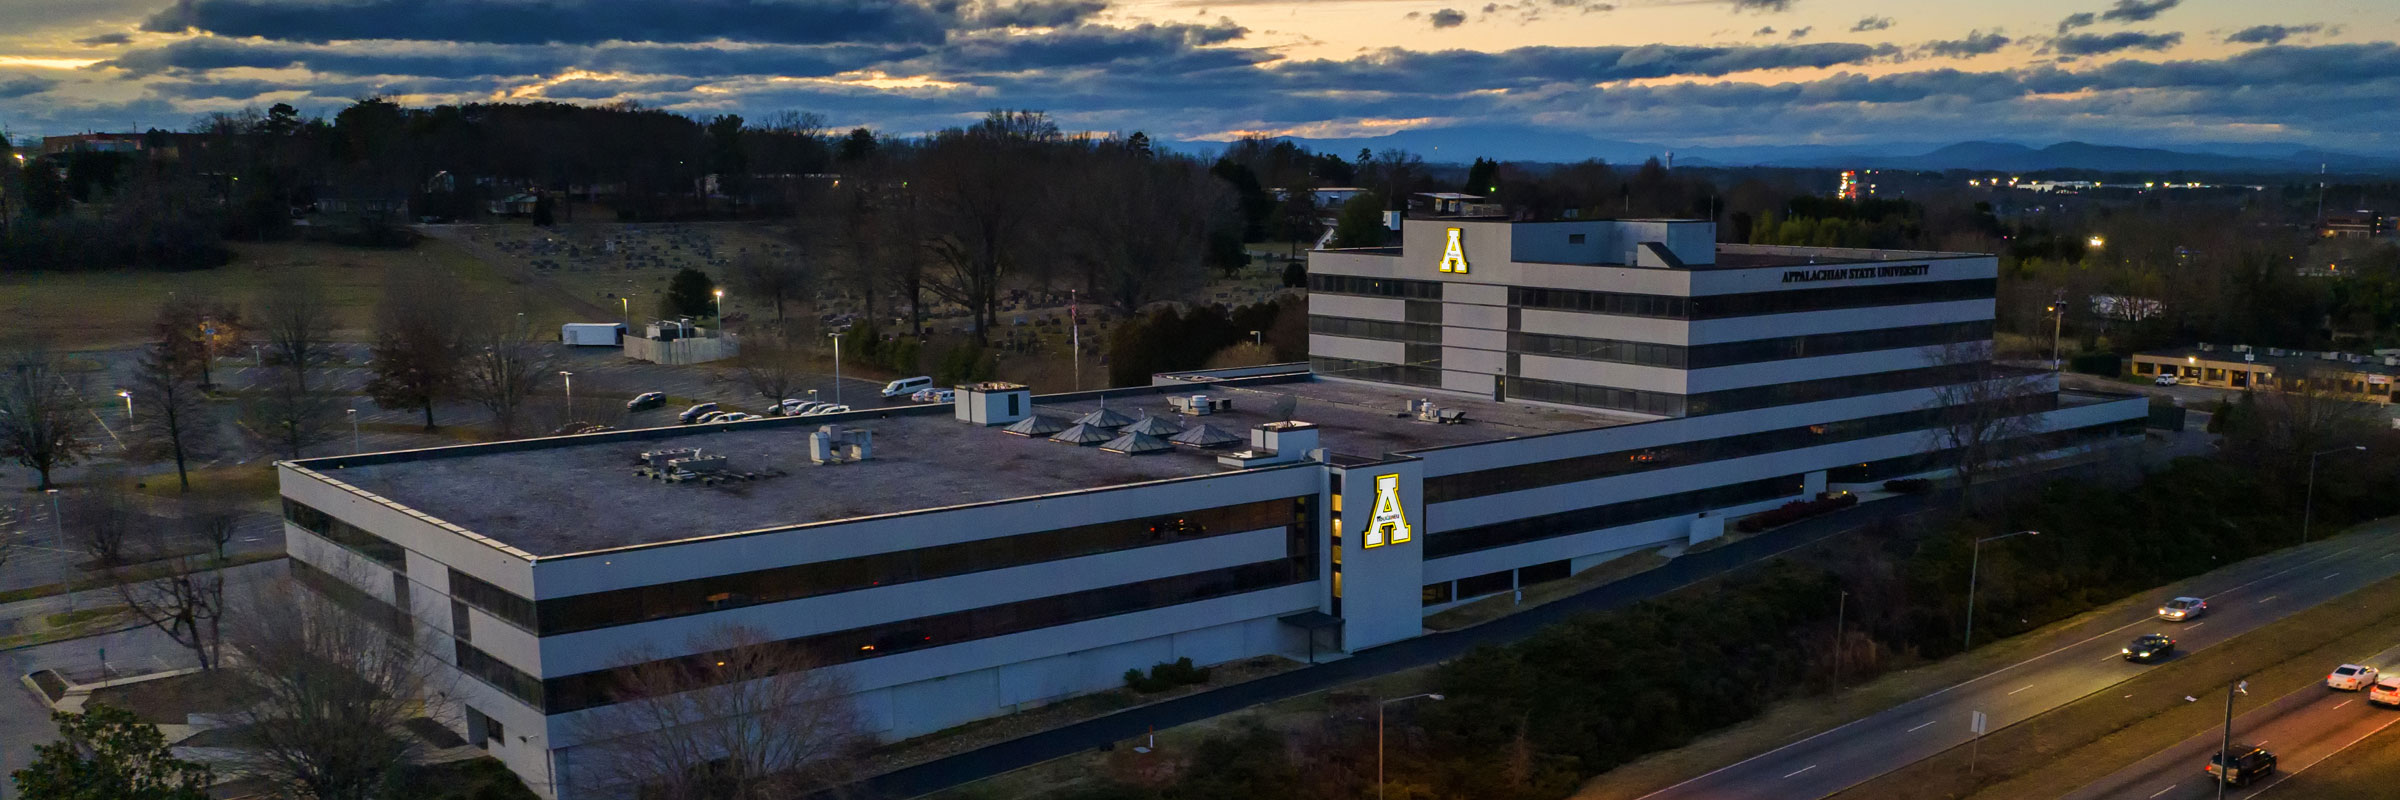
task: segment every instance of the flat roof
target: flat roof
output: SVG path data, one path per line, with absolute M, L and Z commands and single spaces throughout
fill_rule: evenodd
M 1816 266 L 1990 257 L 1986 254 L 1951 252 L 1765 246 L 1717 243 L 1713 263 L 1688 265 L 1681 267 L 1641 267 L 1637 268 L 1695 271 Z M 1398 245 L 1368 248 L 1321 249 L 1310 252 L 1398 257 L 1404 254 Z M 1598 267 L 1635 267 L 1624 263 L 1521 260 L 1517 263 L 1533 263 Z
M 2322 357 L 2325 351 L 2303 350 L 2285 350 L 2285 355 L 2273 355 L 2269 348 L 2254 348 L 2245 352 L 2236 352 L 2225 346 L 2215 346 L 2207 350 L 2194 347 L 2166 348 L 2140 352 L 2136 356 L 2163 360 L 2182 361 L 2194 358 L 2206 362 L 2272 367 L 2278 370 L 2330 369 L 2344 372 L 2379 375 L 2400 375 L 2400 366 L 2385 365 L 2384 357 L 2359 354 L 2341 353 L 2342 358 L 2329 360 Z M 2361 355 L 2365 360 L 2355 363 L 2347 359 L 2352 355 Z
M 1245 444 L 1207 451 L 1180 447 L 1168 452 L 1132 456 L 1015 435 L 932 412 L 838 421 L 844 428 L 872 431 L 872 457 L 861 463 L 818 465 L 808 459 L 808 436 L 822 425 L 790 422 L 685 426 L 662 435 L 562 437 L 547 445 L 522 442 L 440 449 L 345 463 L 341 456 L 300 463 L 346 483 L 540 557 L 671 541 L 695 537 L 1230 472 L 1216 456 L 1246 447 L 1251 427 L 1278 419 L 1268 413 L 1285 396 L 1298 398 L 1293 418 L 1318 426 L 1321 447 L 1341 456 L 1374 458 L 1394 452 L 1625 424 L 1641 419 L 1585 410 L 1505 403 L 1370 384 L 1312 379 L 1244 387 L 1220 383 L 1171 386 L 1107 400 L 1108 407 L 1135 419 L 1147 413 L 1183 426 L 1205 423 L 1243 438 Z M 782 475 L 712 486 L 661 483 L 635 474 L 638 453 L 683 447 L 726 456 L 732 471 Z M 1101 407 L 1100 399 L 1091 393 L 1034 398 L 1037 413 L 1076 417 Z M 1409 400 L 1422 397 L 1467 413 L 1463 425 L 1420 422 L 1404 414 Z M 1232 410 L 1201 417 L 1177 415 L 1167 398 L 1192 393 L 1233 400 Z

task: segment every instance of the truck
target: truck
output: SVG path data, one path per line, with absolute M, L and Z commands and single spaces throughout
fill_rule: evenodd
M 621 346 L 621 341 L 627 327 L 621 323 L 567 323 L 562 326 L 562 343 L 571 346 Z

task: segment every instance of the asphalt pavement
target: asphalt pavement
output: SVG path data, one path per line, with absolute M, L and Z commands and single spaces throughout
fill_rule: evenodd
M 2255 699 L 2237 697 L 2232 740 L 2265 748 L 2278 756 L 2278 771 L 2265 780 L 2247 787 L 2227 788 L 2226 797 L 2248 797 L 2266 791 L 2400 720 L 2400 711 L 2369 704 L 2366 692 L 2335 691 L 2319 682 L 2257 705 Z M 2223 743 L 2223 728 L 2213 727 L 2066 796 L 2065 800 L 2101 800 L 2105 798 L 2138 798 L 2142 800 L 2207 800 L 2217 796 L 2217 785 L 2202 769 Z M 2400 656 L 2400 646 L 2351 663 L 2385 666 Z M 2221 704 L 2224 689 L 2200 696 L 2200 703 Z M 2326 664 L 2327 671 L 2338 665 Z
M 2387 520 L 2352 533 L 2256 558 L 2168 587 L 2144 593 L 2145 603 L 2051 634 L 2040 655 L 1646 796 L 1644 800 L 1814 800 L 1970 741 L 1973 713 L 1985 713 L 1987 732 L 2017 723 L 2127 680 L 2151 666 L 2123 661 L 2120 651 L 2135 635 L 2167 632 L 2185 652 L 2200 650 L 2400 572 L 2400 538 L 2389 535 L 2400 523 Z M 2206 597 L 2213 610 L 2198 620 L 2176 624 L 2155 619 L 2155 605 L 2180 594 Z

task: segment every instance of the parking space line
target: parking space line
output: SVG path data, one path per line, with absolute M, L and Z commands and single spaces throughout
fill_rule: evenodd
M 1906 732 L 1912 733 L 1935 724 L 1936 721 L 1930 720 L 1915 727 L 1910 728 Z
M 1812 765 L 1809 766 L 1783 776 L 1782 777 L 1786 779 L 1793 777 L 1814 769 L 1817 765 Z
M 2007 693 L 2009 697 L 2034 687 L 2030 684 L 2011 691 Z
M 2157 798 L 2176 788 L 2180 784 L 2173 784 L 2149 796 L 2151 798 Z
M 2277 599 L 2280 595 L 2271 595 L 2256 601 L 2257 603 L 2262 604 Z

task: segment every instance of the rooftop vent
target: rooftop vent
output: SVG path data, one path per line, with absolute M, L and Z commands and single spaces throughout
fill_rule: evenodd
M 809 435 L 810 458 L 813 463 L 821 464 L 863 461 L 871 457 L 871 431 L 856 429 L 845 429 L 838 425 L 827 425 Z
M 1145 414 L 1138 420 L 1122 428 L 1120 433 L 1131 433 L 1162 437 L 1175 435 L 1182 431 L 1181 426 L 1157 417 Z
M 1438 407 L 1429 399 L 1409 401 L 1408 414 L 1420 421 L 1444 424 L 1461 424 L 1467 420 L 1466 413 L 1463 409 Z
M 684 447 L 642 452 L 636 459 L 637 465 L 654 468 L 664 467 L 672 460 L 696 456 L 699 452 L 698 448 Z
M 1113 429 L 1120 428 L 1132 423 L 1133 419 L 1120 412 L 1108 408 L 1103 400 L 1101 407 L 1077 420 L 1078 424 L 1100 428 Z
M 1070 422 L 1057 417 L 1036 413 L 1004 428 L 1004 432 L 1027 437 L 1046 437 L 1059 432 L 1069 427 Z
M 1242 437 L 1204 423 L 1185 430 L 1168 438 L 1174 444 L 1203 449 L 1224 447 L 1241 442 Z
M 1310 451 L 1318 448 L 1318 430 L 1314 424 L 1300 421 L 1267 422 L 1252 429 L 1250 449 L 1219 456 L 1219 463 L 1226 466 L 1244 468 L 1298 462 Z
M 1171 396 L 1168 401 L 1171 407 L 1180 413 L 1186 415 L 1198 416 L 1233 410 L 1233 402 L 1232 398 L 1215 398 L 1205 394 Z
M 953 398 L 955 419 L 985 425 L 1007 425 L 1020 421 L 1031 413 L 1032 406 L 1029 389 L 1021 384 L 998 382 L 982 382 L 957 387 Z
M 1102 450 L 1129 455 L 1138 455 L 1164 452 L 1172 449 L 1172 445 L 1162 438 L 1151 434 L 1129 431 L 1100 446 Z
M 1049 437 L 1051 441 L 1082 446 L 1099 444 L 1113 440 L 1116 435 L 1110 430 L 1083 423 L 1078 423 Z

